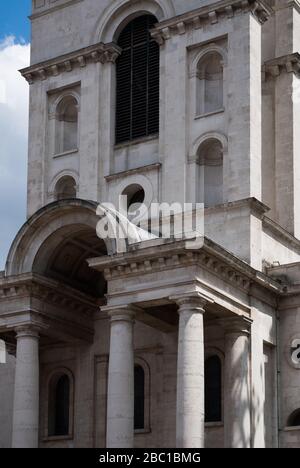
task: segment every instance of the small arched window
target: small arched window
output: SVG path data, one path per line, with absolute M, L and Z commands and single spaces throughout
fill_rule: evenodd
M 298 409 L 292 413 L 288 419 L 288 427 L 300 427 L 300 409 Z
M 57 183 L 55 187 L 55 196 L 56 200 L 71 199 L 76 198 L 76 182 L 73 177 L 69 176 L 63 176 Z
M 198 115 L 214 112 L 223 109 L 224 104 L 223 101 L 223 67 L 222 58 L 220 54 L 216 52 L 212 52 L 205 55 L 199 63 L 198 67 L 197 108 Z
M 68 436 L 70 433 L 70 413 L 71 391 L 71 386 L 70 377 L 66 374 L 57 374 L 52 377 L 49 386 L 49 398 L 48 402 L 49 406 L 48 413 L 48 433 L 49 437 L 60 436 Z
M 77 150 L 78 146 L 78 103 L 74 96 L 65 96 L 60 102 L 57 108 L 56 116 L 56 153 L 58 154 L 66 152 L 73 151 Z
M 205 364 L 205 422 L 218 422 L 222 421 L 222 367 L 221 360 L 217 354 L 206 359 Z
M 117 61 L 116 114 L 116 144 L 155 134 L 159 132 L 159 46 L 151 36 L 150 30 L 158 20 L 153 15 L 144 15 L 136 18 L 127 25 L 120 35 L 118 40 L 118 44 L 123 51 Z
M 209 138 L 202 143 L 198 153 L 199 163 L 202 169 L 202 186 L 204 190 L 204 193 L 202 197 L 205 207 L 209 207 L 222 204 L 224 200 L 223 193 L 223 148 L 221 142 L 214 138 Z
M 141 430 L 145 428 L 145 373 L 143 367 L 136 364 L 134 372 L 134 430 Z

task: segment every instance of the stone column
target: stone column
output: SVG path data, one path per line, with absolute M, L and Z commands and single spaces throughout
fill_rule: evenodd
M 15 378 L 13 421 L 12 448 L 38 448 L 39 436 L 39 333 L 37 328 L 30 326 L 25 326 L 17 329 L 17 348 Z
M 250 334 L 251 320 L 243 317 L 239 317 L 222 320 L 222 324 L 225 330 L 225 358 L 224 381 L 224 424 L 225 448 L 250 448 L 251 444 L 251 394 L 249 373 L 250 355 Z
M 204 447 L 204 414 L 205 410 L 204 403 L 204 343 L 203 322 L 204 306 L 206 302 L 198 293 L 184 295 L 180 297 L 172 298 L 179 306 L 179 326 L 178 349 L 177 382 L 177 409 L 176 440 L 177 448 L 200 448 Z
M 133 309 L 129 307 L 127 308 L 119 308 L 107 310 L 111 318 L 110 352 L 109 361 L 108 390 L 107 425 L 107 448 L 133 448 L 134 440 L 134 346 L 133 339 L 134 317 L 135 314 Z

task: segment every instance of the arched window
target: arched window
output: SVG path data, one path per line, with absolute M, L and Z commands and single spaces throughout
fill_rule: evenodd
M 222 421 L 222 367 L 221 360 L 217 354 L 206 359 L 205 364 L 205 422 L 218 422 Z
M 158 20 L 152 15 L 143 15 L 130 22 L 121 33 L 119 37 L 118 44 L 123 51 L 117 61 L 116 117 L 116 143 L 120 143 L 155 134 L 159 132 L 159 46 L 151 36 L 149 31 Z
M 197 111 L 198 115 L 209 113 L 223 109 L 223 69 L 222 58 L 220 54 L 216 52 L 212 52 L 205 55 L 200 61 L 198 65 L 198 70 Z
M 55 196 L 56 200 L 71 199 L 76 198 L 76 182 L 73 177 L 69 176 L 63 176 L 57 183 L 55 189 Z
M 136 364 L 134 372 L 134 430 L 141 430 L 145 428 L 145 373 L 143 367 Z
M 199 163 L 202 169 L 203 179 L 202 185 L 204 190 L 203 199 L 205 207 L 209 207 L 223 203 L 223 148 L 221 142 L 214 138 L 209 138 L 202 143 L 199 149 Z
M 48 411 L 48 433 L 49 437 L 60 436 L 68 436 L 70 433 L 70 411 L 71 389 L 71 383 L 68 375 L 60 373 L 53 376 L 49 385 L 49 398 L 48 402 L 49 406 Z
M 288 419 L 288 427 L 300 427 L 300 409 L 298 409 L 292 413 Z
M 76 99 L 72 96 L 65 96 L 60 102 L 57 109 L 56 128 L 56 153 L 59 154 L 65 152 L 76 150 L 78 147 L 78 104 Z

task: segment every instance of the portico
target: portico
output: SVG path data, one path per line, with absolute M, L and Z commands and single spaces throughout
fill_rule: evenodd
M 217 431 L 220 438 L 224 432 L 224 445 L 231 447 L 251 447 L 251 402 L 248 395 L 251 355 L 250 344 L 252 319 L 249 298 L 252 294 L 268 295 L 268 290 L 278 289 L 278 284 L 268 280 L 268 285 L 264 285 L 264 278 L 243 262 L 236 261 L 235 267 L 231 266 L 233 256 L 212 242 L 205 239 L 202 249 L 195 251 L 187 249 L 184 241 L 165 241 L 158 239 L 129 246 L 126 254 L 102 255 L 88 260 L 90 271 L 107 282 L 107 294 L 92 297 L 92 290 L 79 290 L 76 286 L 78 282 L 75 275 L 72 285 L 62 285 L 58 279 L 47 277 L 47 271 L 1 278 L 0 331 L 15 346 L 16 354 L 13 425 L 13 446 L 18 447 L 35 447 L 68 439 L 53 439 L 44 421 L 50 418 L 45 400 L 44 378 L 55 369 L 45 361 L 48 347 L 58 346 L 64 349 L 85 349 L 88 356 L 93 357 L 101 339 L 102 354 L 97 360 L 101 379 L 107 378 L 107 386 L 102 386 L 101 400 L 96 399 L 97 410 L 104 433 L 101 444 L 109 448 L 129 448 L 137 446 L 137 437 L 146 437 L 150 432 L 136 432 L 134 424 L 135 417 L 134 376 L 137 356 L 155 353 L 169 365 L 173 362 L 172 375 L 174 379 L 172 411 L 176 425 L 174 440 L 178 448 L 201 448 L 208 444 L 210 430 Z M 224 357 L 222 420 L 217 423 L 205 423 L 205 357 L 211 348 L 212 342 Z M 145 348 L 135 332 L 142 328 L 162 338 L 162 348 Z M 57 245 L 54 264 L 52 256 L 50 271 L 57 271 L 60 249 Z M 153 418 L 151 407 L 154 403 L 149 393 L 150 425 Z M 174 361 L 168 358 L 167 349 L 171 345 Z M 78 390 L 79 383 L 75 381 L 75 406 Z M 39 251 L 32 262 L 38 266 Z M 49 232 L 49 237 L 55 246 L 55 238 Z M 211 335 L 220 337 L 218 343 Z M 85 257 L 92 252 L 87 248 Z M 78 247 L 78 238 L 73 241 Z M 100 421 L 94 420 L 97 428 Z M 169 417 L 165 412 L 166 423 Z M 104 362 L 108 363 L 106 372 Z

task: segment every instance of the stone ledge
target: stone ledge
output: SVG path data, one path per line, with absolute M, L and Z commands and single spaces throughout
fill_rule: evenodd
M 157 24 L 155 28 L 153 28 L 151 34 L 154 39 L 161 45 L 173 35 L 182 35 L 186 33 L 188 29 L 201 29 L 205 23 L 216 24 L 222 19 L 229 19 L 243 12 L 250 12 L 262 25 L 273 13 L 273 9 L 263 0 L 222 0 L 181 15 L 175 17 Z
M 158 171 L 161 169 L 162 164 L 160 163 L 155 163 L 149 165 L 127 170 L 128 171 L 123 171 L 118 173 L 112 174 L 105 176 L 105 178 L 108 182 L 121 178 L 136 174 L 138 174 L 155 170 Z
M 46 80 L 50 77 L 54 77 L 66 72 L 70 72 L 75 68 L 85 68 L 88 64 L 100 62 L 103 64 L 109 62 L 114 63 L 121 52 L 121 50 L 117 45 L 112 43 L 110 44 L 99 43 L 61 56 L 45 61 L 20 70 L 21 75 L 27 80 L 30 85 L 37 81 L 42 81 Z

